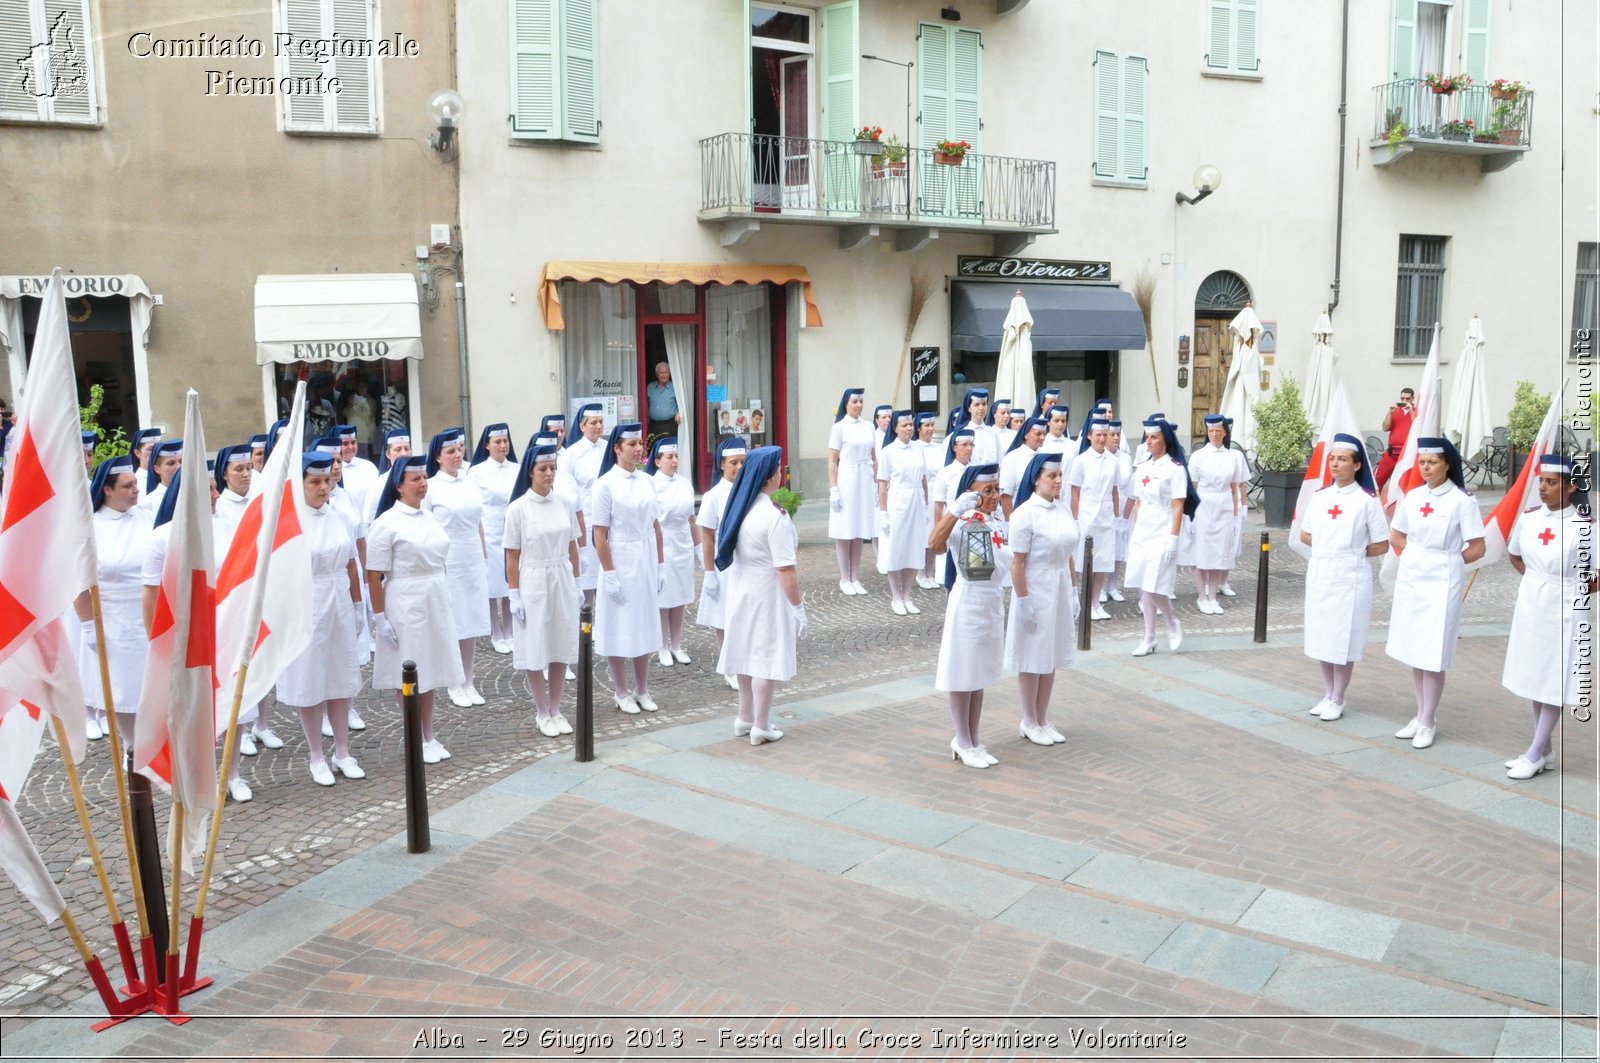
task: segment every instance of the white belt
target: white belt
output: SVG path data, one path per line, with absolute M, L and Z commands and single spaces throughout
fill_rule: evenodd
M 570 568 L 570 559 L 566 557 L 558 557 L 549 559 L 529 560 L 519 559 L 519 568 L 525 568 L 529 569 L 536 568 L 552 567 L 564 565 Z

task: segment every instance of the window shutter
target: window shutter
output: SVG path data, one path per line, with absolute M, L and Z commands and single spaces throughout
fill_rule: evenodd
M 29 0 L 0 0 L 0 55 L 20 59 L 32 55 L 35 62 L 25 68 L 13 61 L 0 64 L 0 117 L 11 119 L 37 120 L 42 117 L 42 107 L 35 94 L 44 70 L 38 53 L 31 51 L 35 43 L 44 39 L 43 34 L 34 32 Z
M 512 135 L 517 137 L 554 139 L 560 137 L 560 121 L 556 29 L 558 0 L 512 0 Z
M 943 24 L 921 23 L 919 29 L 918 54 L 917 60 L 919 89 L 919 137 L 921 149 L 931 149 L 939 142 L 947 138 L 949 123 L 949 35 Z
M 279 97 L 282 102 L 285 130 L 322 132 L 330 129 L 328 98 L 322 95 L 284 94 Z M 291 47 L 300 40 L 321 38 L 330 35 L 324 26 L 322 0 L 281 0 L 283 31 L 290 35 Z M 312 58 L 292 53 L 280 62 L 277 72 L 280 76 L 311 79 L 330 72 Z
M 1258 36 L 1258 0 L 1235 0 L 1234 69 L 1243 72 L 1257 72 L 1260 68 Z
M 1095 177 L 1113 179 L 1119 178 L 1119 149 L 1121 118 L 1120 93 L 1121 82 L 1119 56 L 1114 52 L 1096 51 L 1094 65 L 1094 137 L 1092 171 Z
M 96 95 L 93 74 L 93 41 L 89 32 L 89 16 L 87 0 L 43 0 L 44 21 L 32 43 L 47 42 L 48 85 L 52 94 L 46 105 L 46 114 L 52 121 L 92 123 L 97 119 Z
M 372 133 L 378 131 L 377 119 L 378 57 L 337 57 L 324 67 L 325 75 L 340 78 L 341 92 L 331 97 L 335 113 L 334 128 L 340 132 Z M 332 0 L 331 20 L 334 33 L 343 38 L 374 38 L 375 0 Z
M 859 122 L 858 68 L 859 12 L 856 0 L 827 5 L 822 10 L 822 65 L 824 88 L 824 139 L 832 141 L 852 141 Z
M 1233 51 L 1233 0 L 1209 0 L 1209 45 L 1204 64 L 1210 69 L 1222 70 L 1229 68 Z
M 950 34 L 948 139 L 966 140 L 976 152 L 981 152 L 981 87 L 982 45 L 980 31 L 956 28 Z
M 1391 76 L 1393 80 L 1409 79 L 1415 77 L 1414 61 L 1417 0 L 1394 0 L 1391 42 Z
M 600 126 L 597 21 L 597 0 L 562 0 L 560 24 L 560 62 L 562 119 L 561 128 L 564 140 L 598 143 Z
M 1122 58 L 1122 136 L 1120 177 L 1126 180 L 1144 182 L 1148 176 L 1146 141 L 1147 105 L 1146 85 L 1148 68 L 1147 60 L 1138 56 L 1129 55 Z
M 1485 85 L 1487 77 L 1491 4 L 1489 0 L 1465 0 L 1465 23 L 1463 33 L 1463 48 L 1462 71 L 1471 76 L 1474 84 Z

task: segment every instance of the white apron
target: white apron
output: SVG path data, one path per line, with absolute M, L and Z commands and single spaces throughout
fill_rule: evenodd
M 925 560 L 926 544 L 931 528 L 924 523 L 926 464 L 918 446 L 913 443 L 902 443 L 897 440 L 884 448 L 880 455 L 879 480 L 888 484 L 887 498 L 889 521 L 889 538 L 880 542 L 877 557 L 878 570 L 883 573 L 911 569 L 921 569 Z
M 578 440 L 558 454 L 558 472 L 566 472 L 577 489 L 579 510 L 588 523 L 592 492 L 605 451 L 606 441 L 603 437 L 592 442 L 580 436 Z M 580 544 L 580 569 L 579 586 L 587 591 L 596 588 L 598 562 L 591 540 L 587 539 Z
M 579 626 L 578 589 L 572 570 L 569 547 L 579 534 L 576 511 L 554 491 L 542 497 L 530 489 L 507 507 L 502 548 L 519 550 L 518 567 L 519 591 L 526 619 L 512 622 L 513 664 L 517 669 L 543 672 L 551 662 L 574 664 L 578 657 Z
M 123 514 L 105 505 L 92 514 L 105 650 L 108 663 L 114 712 L 133 714 L 138 710 L 149 645 L 143 622 L 143 570 L 152 535 L 152 512 L 141 510 L 137 505 Z M 86 706 L 104 712 L 106 707 L 97 654 L 80 653 L 79 670 Z
M 1237 469 L 1231 452 L 1208 444 L 1189 455 L 1187 468 L 1199 496 L 1199 505 L 1192 520 L 1187 524 L 1183 542 L 1180 547 L 1179 563 L 1207 570 L 1231 570 L 1237 560 L 1238 552 L 1232 487 Z
M 777 569 L 797 565 L 798 534 L 791 519 L 768 498 L 753 502 L 740 527 L 732 563 L 722 574 L 727 627 L 716 669 L 720 674 L 780 681 L 791 679 L 797 671 L 797 636 L 792 608 L 778 580 Z
M 354 532 L 347 516 L 328 503 L 315 510 L 302 506 L 300 510 L 301 526 L 311 553 L 312 583 L 309 607 L 312 618 L 312 637 L 305 651 L 286 666 L 275 685 L 279 702 L 299 709 L 317 706 L 328 700 L 354 698 L 360 691 L 362 683 L 358 655 L 354 606 L 350 596 L 349 562 L 356 558 Z
M 1001 679 L 1005 648 L 1005 589 L 1010 583 L 1011 552 L 1006 544 L 1006 526 L 998 509 L 982 519 L 981 525 L 990 531 L 995 558 L 995 570 L 989 580 L 977 584 L 969 583 L 956 565 L 955 579 L 946 607 L 936 674 L 936 690 L 960 692 L 982 690 Z M 957 520 L 946 549 L 947 561 L 954 564 L 956 543 L 963 530 L 979 520 L 977 514 Z
M 1579 573 L 1597 549 L 1595 524 L 1580 517 L 1574 505 L 1556 514 L 1543 505 L 1520 516 L 1508 551 L 1521 557 L 1526 568 L 1518 589 L 1501 684 L 1516 696 L 1549 705 L 1586 705 L 1594 692 L 1591 676 L 1593 635 L 1592 608 Z
M 470 468 L 465 478 L 478 490 L 482 507 L 481 522 L 487 549 L 486 581 L 488 599 L 505 599 L 508 594 L 502 543 L 506 509 L 516 483 L 519 466 L 509 461 L 499 461 L 489 458 Z
M 1161 563 L 1171 532 L 1174 501 L 1183 499 L 1187 489 L 1187 475 L 1184 468 L 1178 465 L 1166 454 L 1158 459 L 1147 461 L 1133 469 L 1132 493 L 1138 504 L 1132 519 L 1124 586 L 1163 595 L 1173 594 L 1177 564 L 1176 556 L 1165 564 Z
M 670 477 L 658 471 L 652 478 L 657 500 L 657 516 L 662 528 L 665 586 L 658 600 L 659 609 L 669 609 L 687 605 L 695 600 L 695 543 L 690 524 L 694 517 L 693 490 L 686 476 L 678 475 Z
M 835 423 L 830 433 L 829 449 L 839 451 L 838 482 L 843 508 L 836 512 L 829 508 L 829 538 L 867 540 L 876 538 L 877 497 L 874 470 L 875 442 L 882 437 L 875 434 L 871 424 L 848 416 Z
M 446 564 L 451 547 L 449 536 L 431 515 L 398 501 L 373 521 L 367 532 L 367 570 L 384 574 L 384 612 L 399 638 L 396 646 L 378 634 L 373 665 L 373 688 L 394 691 L 401 687 L 402 662 L 413 659 L 418 668 L 418 691 L 425 692 L 464 683 L 458 640 L 451 628 L 451 596 Z
M 1026 553 L 1025 570 L 1029 601 L 1038 621 L 1033 632 L 1017 619 L 1015 597 L 1005 639 L 1004 666 L 1007 671 L 1046 675 L 1075 661 L 1075 620 L 1079 612 L 1069 562 L 1079 548 L 1079 529 L 1064 501 L 1048 502 L 1038 495 L 1032 495 L 1013 511 L 1009 527 L 1011 553 Z
M 482 503 L 478 490 L 462 476 L 452 476 L 442 470 L 429 480 L 428 490 L 421 508 L 433 517 L 446 532 L 450 543 L 446 566 L 451 607 L 449 614 L 454 638 L 461 640 L 489 635 L 491 630 L 488 605 L 487 563 L 481 528 Z
M 1301 526 L 1313 539 L 1305 580 L 1304 653 L 1313 659 L 1337 665 L 1361 661 L 1368 638 L 1373 588 L 1372 569 L 1365 552 L 1369 545 L 1388 540 L 1388 526 L 1379 501 L 1353 482 L 1345 489 L 1332 484 L 1315 492 L 1309 501 Z
M 1386 651 L 1390 657 L 1417 670 L 1444 671 L 1452 666 L 1456 652 L 1465 584 L 1464 562 L 1461 553 L 1467 540 L 1483 538 L 1483 524 L 1475 501 L 1447 480 L 1439 490 L 1423 485 L 1409 492 L 1396 508 L 1393 527 L 1407 536 L 1407 546 L 1399 558 Z
M 702 538 L 709 536 L 714 548 L 717 535 L 725 508 L 731 493 L 732 483 L 725 478 L 719 480 L 703 495 L 696 523 L 701 530 Z M 696 613 L 696 624 L 720 630 L 724 627 L 726 592 L 725 585 L 715 599 L 706 594 L 703 582 Z M 725 583 L 721 576 L 718 582 Z
M 657 495 L 650 479 L 638 468 L 629 473 L 615 466 L 597 480 L 591 496 L 592 520 L 589 528 L 606 527 L 613 568 L 620 580 L 623 601 L 617 604 L 605 591 L 603 577 L 597 590 L 593 645 L 597 656 L 634 658 L 653 653 L 662 647 L 657 589 L 658 561 L 656 538 Z

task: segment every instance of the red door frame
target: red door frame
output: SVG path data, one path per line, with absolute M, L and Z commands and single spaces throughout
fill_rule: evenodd
M 653 378 L 653 366 L 647 365 L 645 331 L 649 325 L 690 325 L 696 328 L 696 357 L 693 375 L 693 404 L 698 443 L 694 457 L 694 484 L 701 493 L 715 482 L 712 455 L 714 448 L 706 445 L 709 440 L 706 401 L 707 335 L 705 320 L 707 285 L 696 285 L 696 308 L 693 314 L 674 314 L 644 311 L 646 283 L 630 282 L 634 291 L 637 325 L 636 337 L 639 420 L 648 424 L 647 385 Z M 771 373 L 772 389 L 768 410 L 770 442 L 787 448 L 787 290 L 781 285 L 766 283 L 772 328 L 771 345 L 772 357 Z

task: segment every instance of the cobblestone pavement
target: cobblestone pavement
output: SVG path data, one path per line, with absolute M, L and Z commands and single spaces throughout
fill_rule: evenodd
M 1095 706 L 1080 745 L 1076 733 L 1062 772 L 1043 770 L 1048 761 L 1031 761 L 1032 771 L 983 773 L 979 792 L 951 790 L 935 765 L 945 742 L 942 701 L 927 697 L 925 678 L 933 669 L 942 614 L 942 592 L 917 591 L 923 615 L 900 619 L 889 612 L 881 578 L 864 579 L 875 595 L 849 598 L 838 593 L 830 545 L 821 537 L 816 514 L 802 514 L 801 568 L 813 633 L 802 646 L 801 675 L 782 688 L 775 712 L 796 724 L 806 739 L 799 752 L 787 742 L 756 755 L 782 751 L 785 784 L 860 802 L 893 803 L 884 822 L 873 816 L 846 824 L 850 831 L 922 847 L 885 857 L 879 852 L 818 869 L 812 846 L 849 854 L 865 851 L 856 835 L 818 839 L 782 816 L 768 826 L 746 824 L 738 847 L 708 826 L 724 811 L 720 805 L 678 810 L 676 818 L 651 815 L 656 803 L 627 788 L 583 792 L 599 782 L 583 770 L 571 775 L 570 739 L 544 739 L 528 722 L 529 700 L 517 691 L 507 656 L 479 652 L 480 685 L 490 704 L 472 711 L 441 706 L 441 737 L 456 757 L 430 772 L 430 804 L 436 823 L 436 846 L 450 860 L 354 919 L 308 941 L 326 922 L 309 924 L 282 964 L 300 964 L 307 974 L 287 974 L 297 990 L 313 982 L 311 971 L 335 980 L 303 1000 L 308 1008 L 334 990 L 392 1002 L 413 999 L 409 1011 L 430 1012 L 441 1006 L 482 1004 L 505 1012 L 584 1009 L 622 1012 L 670 1008 L 682 1014 L 689 999 L 705 1014 L 797 1012 L 818 1005 L 838 1015 L 929 1010 L 915 1001 L 934 998 L 954 1014 L 1012 1010 L 1066 1014 L 1260 1012 L 1259 983 L 1210 968 L 1180 979 L 1155 972 L 1187 969 L 1196 955 L 1259 966 L 1280 944 L 1265 945 L 1267 952 L 1208 936 L 1240 921 L 1253 939 L 1281 935 L 1300 918 L 1332 919 L 1330 937 L 1270 968 L 1280 987 L 1314 983 L 1326 949 L 1399 969 L 1402 973 L 1338 970 L 1335 981 L 1383 997 L 1378 976 L 1461 982 L 1489 994 L 1499 1022 L 1490 1033 L 1422 1039 L 1453 1051 L 1471 1046 L 1519 1044 L 1505 1015 L 1535 1014 L 1564 1002 L 1544 987 L 1530 993 L 1521 983 L 1484 986 L 1481 974 L 1465 979 L 1450 954 L 1511 964 L 1515 972 L 1539 967 L 1525 952 L 1567 956 L 1573 964 L 1593 960 L 1593 847 L 1574 849 L 1569 839 L 1593 833 L 1594 802 L 1591 789 L 1566 783 L 1594 779 L 1593 734 L 1565 743 L 1561 774 L 1536 780 L 1512 793 L 1481 770 L 1487 756 L 1503 758 L 1518 751 L 1527 721 L 1497 684 L 1504 643 L 1493 628 L 1508 617 L 1516 579 L 1506 566 L 1485 572 L 1474 585 L 1465 614 L 1474 648 L 1452 674 L 1447 707 L 1459 697 L 1465 710 L 1441 732 L 1463 743 L 1453 761 L 1444 740 L 1431 757 L 1396 752 L 1386 734 L 1405 719 L 1385 705 L 1383 718 L 1355 710 L 1336 726 L 1306 720 L 1300 691 L 1313 689 L 1314 669 L 1298 650 L 1302 562 L 1281 548 L 1282 533 L 1275 533 L 1268 647 L 1249 645 L 1256 577 L 1242 568 L 1232 581 L 1239 594 L 1226 617 L 1203 616 L 1188 595 L 1174 603 L 1190 635 L 1184 654 L 1131 661 L 1124 654 L 1140 626 L 1133 603 L 1113 607 L 1113 620 L 1095 624 L 1096 648 L 1057 683 L 1057 716 L 1076 719 L 1083 705 Z M 396 707 L 367 695 L 360 707 L 371 726 L 353 740 L 353 750 L 371 775 L 367 780 L 317 788 L 305 774 L 304 741 L 287 709 L 275 713 L 274 725 L 289 744 L 248 762 L 257 800 L 230 808 L 207 920 L 217 941 L 227 941 L 226 923 L 340 874 L 340 865 L 391 859 L 384 847 L 402 827 L 401 731 Z M 1229 881 L 1205 883 L 1205 889 L 1237 890 L 1235 879 L 1255 882 L 1274 896 L 1260 909 L 1261 888 L 1232 919 L 1186 931 L 1184 941 L 1170 924 L 1156 944 L 1170 953 L 1161 963 L 1149 948 L 1143 951 L 1062 932 L 1025 946 L 1024 970 L 1052 972 L 1044 982 L 1027 979 L 1032 995 L 1025 1007 L 1016 985 L 998 997 L 980 988 L 997 957 L 1018 947 L 1017 934 L 1048 937 L 1069 923 L 1054 895 L 1030 916 L 1020 894 L 970 927 L 946 909 L 956 894 L 938 895 L 951 870 L 922 850 L 940 848 L 948 838 L 930 846 L 915 824 L 899 830 L 895 817 L 959 817 L 965 814 L 1013 837 L 1023 850 L 1050 850 L 1050 877 L 1082 885 L 1074 872 L 1056 875 L 1059 847 L 1092 849 L 1078 866 L 1118 869 L 1114 856 L 1143 862 L 1100 883 L 1119 904 L 1185 913 L 1183 880 L 1169 880 L 1179 867 Z M 768 987 L 731 969 L 720 982 L 702 971 L 666 978 L 659 992 L 596 994 L 598 966 L 577 982 L 561 972 L 575 963 L 644 970 L 665 941 L 629 942 L 618 955 L 569 947 L 576 938 L 615 943 L 628 912 L 592 910 L 596 902 L 640 912 L 630 898 L 652 895 L 651 883 L 668 883 L 656 921 L 726 915 L 715 941 L 762 938 L 771 918 L 777 938 L 837 935 L 837 930 L 903 923 L 912 953 L 879 955 L 870 936 L 847 945 L 860 953 L 859 963 L 812 948 L 802 951 L 803 961 Z M 733 711 L 733 693 L 710 669 L 715 647 L 707 631 L 693 628 L 687 642 L 693 665 L 652 670 L 652 692 L 664 708 L 654 716 L 622 717 L 609 707 L 602 675 L 597 683 L 598 751 L 631 786 L 682 782 L 690 769 L 696 792 L 746 778 L 736 743 L 709 744 Z M 87 986 L 64 934 L 47 932 L 8 890 L 1 897 L 0 1006 L 8 1016 L 3 1031 L 14 1044 L 31 1017 L 57 1012 L 80 998 Z M 398 957 L 429 930 L 413 921 L 419 911 L 460 930 L 463 939 L 518 930 L 504 948 L 547 950 L 541 959 L 522 954 L 518 974 L 497 966 L 455 964 L 439 981 L 454 984 L 494 973 L 502 995 L 469 992 L 461 997 L 387 995 L 373 968 L 347 969 L 345 960 L 384 949 Z M 58 765 L 48 763 L 45 752 L 18 809 L 102 956 L 111 958 L 110 938 Z M 1331 1020 L 1318 1024 L 1251 1025 L 1249 1034 L 1230 1035 L 1229 1046 L 1246 1045 L 1255 1037 L 1292 1045 L 1310 1029 L 1318 1050 L 1341 1055 L 1372 1044 L 1370 1024 L 1359 1036 Z M 83 772 L 99 838 L 108 853 L 121 849 L 103 743 L 96 745 Z M 862 976 L 892 964 L 903 974 L 923 967 L 916 950 L 934 954 L 953 932 L 962 959 L 953 970 L 946 959 L 932 997 L 917 997 L 915 977 L 869 990 Z M 1408 935 L 1391 934 L 1376 956 L 1335 946 L 1342 918 L 1371 934 L 1370 924 L 1350 911 L 1380 917 Z M 1374 690 L 1409 689 L 1403 674 L 1383 657 L 1379 641 L 1358 673 L 1357 686 L 1370 707 Z M 807 874 L 831 876 L 830 882 L 806 881 L 803 928 L 786 930 L 796 859 Z M 252 1014 L 271 1005 L 238 986 L 220 991 L 206 1008 Z M 539 790 L 540 809 L 501 799 L 524 779 L 549 776 L 567 781 L 565 787 Z M 633 760 L 704 744 L 697 761 L 658 769 L 634 767 Z M 505 878 L 517 880 L 521 893 L 488 889 L 482 910 L 461 903 L 462 894 Z M 706 859 L 729 876 L 703 894 L 686 882 Z M 592 845 L 609 871 L 584 867 L 592 882 L 571 871 L 583 847 L 567 852 L 574 841 Z M 1274 999 L 1310 1014 L 1328 1014 L 1311 993 L 1285 989 Z M 550 901 L 534 920 L 519 920 L 494 906 L 525 904 L 534 896 Z M 1461 1001 L 1423 994 L 1411 1010 L 1459 1011 Z M 781 959 L 781 950 L 735 947 L 733 956 L 770 964 Z M 880 890 L 922 890 L 914 909 L 877 895 Z M 998 863 L 1016 873 L 1015 863 L 986 850 L 964 853 L 967 862 Z M 199 1054 L 247 1050 L 241 1042 L 188 1045 Z M 369 1033 L 379 1041 L 402 1037 L 406 1024 L 383 1024 Z M 1387 595 L 1380 590 L 1374 612 L 1376 638 L 1387 615 Z M 130 909 L 124 872 L 114 865 L 120 903 Z M 1388 956 L 1397 939 L 1424 959 Z M 1552 934 L 1552 919 L 1567 912 L 1570 934 Z M 720 952 L 712 947 L 694 962 L 715 969 Z M 288 1032 L 257 1030 L 283 1050 Z M 1015 889 L 997 880 L 979 879 L 980 891 Z M 164 1052 L 162 1038 L 151 1034 L 139 1049 Z M 992 705 L 1015 705 L 1010 690 L 998 690 Z M 415 929 L 415 938 L 395 937 L 397 920 Z M 1483 892 L 1505 902 L 1484 913 Z M 327 1006 L 321 1010 L 366 1013 L 368 1007 Z M 996 706 L 989 719 L 1009 719 L 1014 710 Z M 1335 907 L 1306 916 L 1297 904 Z M 452 852 L 487 834 L 468 856 Z M 1130 882 L 1155 883 L 1130 898 Z M 1441 946 L 1437 933 L 1468 936 Z M 1395 1052 L 1417 1051 L 1416 1041 L 1392 1046 Z M 215 957 L 225 971 L 231 955 L 218 949 Z M 348 897 L 362 897 L 362 887 L 350 881 Z M 302 1022 L 292 1037 L 307 1037 L 312 1029 Z M 1125 715 L 1116 708 L 1131 699 L 1138 704 Z M 1495 949 L 1522 949 L 1508 960 Z M 550 938 L 551 923 L 570 928 Z M 841 980 L 838 964 L 856 974 Z M 252 977 L 255 994 L 269 993 Z M 1044 865 L 1020 869 L 1035 876 Z

